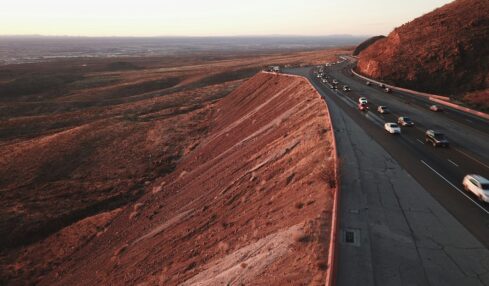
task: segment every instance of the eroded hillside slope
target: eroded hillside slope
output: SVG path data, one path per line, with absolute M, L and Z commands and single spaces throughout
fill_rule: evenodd
M 473 0 L 457 0 L 401 26 L 392 31 L 387 38 L 378 40 L 359 54 L 358 70 L 365 75 L 401 86 L 418 90 L 441 94 L 451 95 L 461 98 L 464 92 L 489 89 L 489 47 L 487 43 L 489 39 L 489 1 Z M 485 93 L 488 97 L 489 93 Z
M 123 209 L 109 226 L 103 230 L 87 245 L 72 255 L 70 259 L 41 280 L 41 285 L 137 285 L 178 285 L 218 285 L 232 283 L 279 285 L 283 283 L 297 285 L 305 283 L 324 284 L 327 261 L 332 198 L 335 187 L 332 137 L 330 124 L 324 102 L 305 79 L 289 76 L 260 73 L 216 104 L 217 113 L 208 136 L 179 163 L 175 171 L 155 184 L 152 192 L 142 197 L 138 202 Z

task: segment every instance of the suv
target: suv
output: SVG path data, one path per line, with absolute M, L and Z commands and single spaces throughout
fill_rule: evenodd
M 408 117 L 402 116 L 404 117 L 399 117 L 397 121 L 399 125 L 403 126 L 407 126 L 410 127 L 414 126 L 414 122 Z
M 449 145 L 449 143 L 445 136 L 442 133 L 434 131 L 435 130 L 427 130 L 425 134 L 425 142 L 428 143 L 432 142 L 431 143 L 433 146 L 434 147 L 440 146 L 444 147 L 448 147 Z
M 463 180 L 463 186 L 466 191 L 469 191 L 479 198 L 480 201 L 484 202 L 489 203 L 489 180 L 480 175 L 476 175 L 470 174 L 472 175 L 466 175 Z

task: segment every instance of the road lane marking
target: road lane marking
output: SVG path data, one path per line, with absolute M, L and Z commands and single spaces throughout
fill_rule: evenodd
M 489 169 L 489 166 L 486 164 L 477 159 L 470 155 L 464 152 L 457 148 L 452 148 L 456 151 L 477 162 L 478 163 Z
M 457 167 L 459 167 L 459 165 L 451 160 L 449 158 L 448 160 L 449 162 Z
M 375 124 L 381 127 L 385 126 L 384 125 L 384 121 L 383 121 L 377 117 L 378 116 L 372 114 L 372 113 L 368 111 L 366 115 L 364 116 L 368 119 Z
M 416 139 L 418 142 L 424 145 L 425 143 L 419 139 Z
M 425 162 L 422 159 L 421 162 L 436 174 L 444 180 L 451 186 L 456 190 L 463 195 L 477 206 L 487 214 L 489 215 L 489 211 L 487 210 L 477 202 L 470 197 L 463 191 L 461 190 L 447 179 L 429 165 Z

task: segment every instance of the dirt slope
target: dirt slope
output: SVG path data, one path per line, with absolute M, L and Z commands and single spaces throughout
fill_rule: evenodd
M 40 279 L 40 285 L 224 285 L 230 282 L 234 284 L 301 285 L 310 283 L 317 285 L 324 284 L 333 193 L 336 189 L 333 173 L 331 129 L 324 103 L 307 81 L 301 78 L 260 73 L 216 104 L 216 113 L 207 137 L 180 161 L 175 171 L 154 184 L 151 193 L 145 195 L 136 203 L 125 207 L 103 231 L 53 271 Z
M 174 171 L 178 164 L 195 149 L 210 130 L 220 105 L 215 103 L 239 86 L 260 67 L 275 63 L 310 64 L 336 59 L 336 54 L 346 52 L 342 50 L 318 51 L 280 54 L 211 58 L 193 56 L 186 58 L 77 59 L 44 63 L 0 66 L 0 89 L 10 93 L 0 93 L 0 284 L 31 284 L 71 257 L 77 250 L 102 233 L 119 209 L 123 209 L 151 191 L 155 182 Z
M 489 1 L 473 0 L 457 0 L 395 29 L 387 38 L 379 40 L 359 54 L 358 70 L 365 75 L 386 81 L 397 85 L 422 91 L 461 97 L 465 92 L 489 88 L 489 17 Z

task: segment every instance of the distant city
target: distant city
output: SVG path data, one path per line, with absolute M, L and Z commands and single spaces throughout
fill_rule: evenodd
M 314 50 L 316 49 L 355 45 L 367 38 L 367 36 L 332 35 L 330 36 L 260 36 L 238 37 L 136 37 L 68 37 L 62 36 L 58 37 L 46 36 L 0 36 L 0 65 L 39 62 L 48 61 L 56 59 L 84 57 L 125 57 L 170 56 L 187 55 L 204 51 L 220 53 L 228 51 L 237 52 L 277 51 Z

